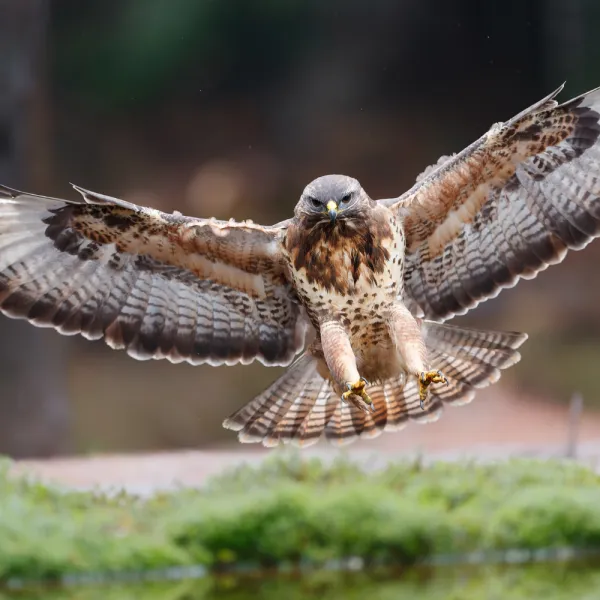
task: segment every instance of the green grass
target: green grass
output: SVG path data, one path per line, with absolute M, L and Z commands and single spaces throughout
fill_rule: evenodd
M 65 574 L 146 571 L 173 566 L 201 564 L 213 569 L 229 566 L 271 567 L 316 564 L 351 556 L 362 557 L 366 566 L 389 564 L 411 565 L 435 557 L 486 551 L 572 547 L 585 550 L 600 550 L 600 477 L 576 464 L 522 460 L 490 465 L 399 463 L 377 472 L 366 473 L 348 460 L 327 466 L 316 460 L 303 460 L 298 454 L 271 459 L 259 467 L 243 467 L 212 480 L 204 490 L 180 490 L 143 500 L 123 494 L 113 498 L 81 492 L 63 492 L 32 481 L 8 477 L 6 468 L 0 474 L 0 582 L 12 579 L 61 579 Z
M 45 600 L 128 600 L 135 597 L 144 600 L 250 600 L 257 598 L 264 600 L 314 600 L 326 598 L 330 600 L 449 600 L 482 600 L 499 599 L 522 600 L 591 600 L 596 598 L 600 587 L 600 572 L 592 566 L 575 568 L 570 565 L 530 565 L 528 566 L 438 569 L 434 571 L 423 569 L 391 572 L 357 573 L 321 572 L 299 575 L 210 577 L 193 581 L 88 586 L 56 588 L 31 588 L 17 591 L 0 591 L 0 600 L 31 600 L 41 598 Z

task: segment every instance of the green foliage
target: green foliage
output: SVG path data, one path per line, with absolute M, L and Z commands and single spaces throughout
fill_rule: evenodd
M 294 566 L 358 557 L 366 566 L 418 564 L 434 557 L 450 557 L 473 552 L 503 552 L 514 548 L 530 550 L 568 547 L 600 551 L 600 479 L 595 473 L 571 463 L 521 460 L 487 465 L 398 463 L 381 470 L 369 471 L 348 460 L 326 464 L 317 460 L 304 460 L 298 455 L 275 456 L 258 467 L 243 466 L 212 480 L 203 490 L 183 489 L 142 499 L 124 494 L 116 496 L 59 490 L 32 481 L 10 477 L 5 467 L 0 473 L 0 579 L 58 579 L 73 573 L 139 572 L 200 563 L 212 568 Z
M 496 511 L 489 523 L 488 533 L 491 545 L 499 547 L 521 547 L 530 549 L 571 545 L 581 548 L 600 548 L 600 512 L 597 507 L 598 495 L 597 490 L 581 490 L 574 494 L 572 489 L 553 486 L 537 486 L 530 489 L 523 489 L 516 493 L 502 506 Z
M 393 572 L 356 573 L 326 572 L 273 576 L 248 575 L 239 577 L 227 576 L 204 578 L 200 580 L 166 583 L 91 586 L 51 589 L 36 589 L 22 590 L 14 595 L 0 593 L 0 600 L 18 599 L 27 600 L 42 597 L 46 600 L 128 600 L 132 598 L 151 600 L 249 600 L 256 598 L 263 600 L 306 600 L 326 598 L 332 600 L 411 600 L 418 598 L 425 600 L 483 600 L 507 598 L 511 600 L 591 600 L 596 597 L 600 584 L 600 572 L 596 569 L 557 565 L 535 566 L 503 568 L 463 568 Z

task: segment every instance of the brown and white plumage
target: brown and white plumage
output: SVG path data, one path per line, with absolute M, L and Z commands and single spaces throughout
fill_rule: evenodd
M 448 376 L 449 384 L 432 390 L 424 411 L 421 407 L 416 381 L 402 374 L 373 385 L 368 391 L 376 410 L 366 413 L 347 403 L 343 403 L 328 381 L 319 375 L 316 359 L 307 352 L 280 378 L 261 394 L 227 419 L 225 426 L 240 432 L 240 440 L 246 442 L 261 442 L 268 446 L 291 442 L 296 445 L 307 446 L 315 443 L 324 435 L 329 441 L 339 444 L 346 444 L 358 438 L 374 438 L 384 431 L 391 432 L 404 428 L 409 420 L 426 423 L 439 418 L 443 404 L 459 405 L 471 401 L 477 388 L 483 388 L 498 380 L 501 370 L 518 362 L 520 356 L 516 349 L 525 341 L 527 335 L 515 333 L 485 332 L 429 322 L 423 326 L 423 333 L 433 361 Z
M 478 388 L 495 383 L 502 370 L 517 362 L 525 334 L 472 331 L 442 322 L 561 260 L 568 249 L 582 249 L 600 231 L 600 91 L 595 90 L 558 106 L 554 98 L 561 88 L 504 124 L 499 123 L 461 153 L 443 158 L 420 175 L 414 187 L 398 198 L 373 202 L 355 179 L 333 175 L 317 179 L 305 188 L 292 219 L 271 227 L 170 215 L 76 188 L 83 197 L 78 201 L 64 201 L 0 188 L 0 311 L 67 334 L 81 333 L 91 339 L 103 338 L 114 348 L 124 348 L 137 359 L 166 358 L 174 362 L 229 364 L 257 359 L 268 365 L 291 365 L 287 372 L 264 392 L 228 418 L 224 424 L 246 442 L 311 444 L 324 437 L 339 444 L 400 429 L 411 419 L 426 422 L 438 417 L 443 405 L 470 402 Z M 306 348 L 307 332 L 313 340 Z
M 462 152 L 448 159 L 392 204 L 391 209 L 404 213 L 407 242 L 405 283 L 407 295 L 416 303 L 427 318 L 438 320 L 464 313 L 483 300 L 495 296 L 503 288 L 513 286 L 519 278 L 532 278 L 541 270 L 562 260 L 568 249 L 581 249 L 597 236 L 600 226 L 600 150 L 598 139 L 600 132 L 600 90 L 594 90 L 558 106 L 554 99 L 562 87 L 508 122 L 495 124 L 486 134 Z
M 28 319 L 36 325 L 54 327 L 64 334 L 81 333 L 90 340 L 104 337 L 113 348 L 125 348 L 135 359 L 167 358 L 173 362 L 222 364 L 247 363 L 257 359 L 268 365 L 288 365 L 303 346 L 306 324 L 300 314 L 300 307 L 286 279 L 277 240 L 281 230 L 247 223 L 229 223 L 166 214 L 77 188 L 84 201 L 73 202 L 32 195 L 0 187 L 0 308 L 8 316 Z

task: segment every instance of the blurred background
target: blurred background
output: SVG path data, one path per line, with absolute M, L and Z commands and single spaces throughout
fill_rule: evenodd
M 461 150 L 496 122 L 509 118 L 568 80 L 564 100 L 600 84 L 600 4 L 591 0 L 520 0 L 486 3 L 475 0 L 259 0 L 0 0 L 0 181 L 6 185 L 48 195 L 73 197 L 69 182 L 144 205 L 206 217 L 250 219 L 267 224 L 289 217 L 304 185 L 319 175 L 335 172 L 356 176 L 373 198 L 399 195 L 412 185 L 416 176 L 441 155 Z M 239 447 L 234 434 L 221 428 L 222 419 L 275 379 L 281 371 L 260 366 L 217 368 L 136 361 L 97 342 L 66 337 L 1 317 L 0 322 L 0 451 L 18 457 L 81 453 L 186 448 Z M 449 411 L 453 415 L 418 431 L 382 436 L 370 446 L 397 449 L 427 439 L 433 444 L 449 434 L 462 441 L 502 438 L 503 431 L 527 441 L 555 423 L 547 418 L 576 391 L 582 392 L 590 435 L 600 432 L 598 385 L 600 350 L 600 280 L 597 276 L 600 242 L 479 308 L 461 321 L 482 327 L 528 331 L 522 362 L 496 386 L 480 393 L 474 405 Z

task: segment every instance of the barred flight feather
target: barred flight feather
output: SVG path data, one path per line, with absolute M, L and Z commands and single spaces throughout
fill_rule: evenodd
M 317 365 L 319 360 L 306 353 L 265 391 L 224 421 L 224 427 L 237 431 L 241 442 L 261 442 L 267 446 L 290 443 L 302 446 L 314 444 L 323 437 L 337 445 L 344 445 L 358 438 L 367 439 L 375 437 L 386 431 L 398 431 L 411 420 L 420 423 L 432 422 L 440 416 L 444 404 L 459 405 L 471 401 L 476 389 L 488 386 L 499 378 L 501 370 L 513 365 L 521 358 L 516 349 L 528 338 L 525 334 L 509 332 L 490 332 L 425 321 L 421 330 L 433 363 L 448 377 L 448 385 L 433 385 L 423 411 L 421 407 L 417 381 L 403 375 L 370 385 L 369 394 L 374 405 L 374 412 L 366 413 L 340 399 L 330 382 L 320 377 Z
M 501 289 L 515 285 L 519 278 L 532 278 L 540 271 L 562 260 L 569 249 L 581 249 L 600 233 L 600 90 L 596 89 L 560 105 L 554 99 L 561 88 L 504 124 L 497 124 L 481 138 L 459 154 L 441 159 L 437 165 L 425 171 L 413 188 L 396 200 L 384 200 L 385 204 L 403 216 L 407 239 L 404 301 L 427 318 L 440 321 L 465 312 L 483 300 L 497 295 Z
M 86 202 L 71 202 L 19 192 L 0 186 L 0 310 L 10 317 L 26 319 L 37 326 L 52 327 L 67 335 L 80 333 L 90 339 L 104 338 L 111 347 L 125 350 L 136 359 L 166 358 L 173 362 L 222 364 L 247 363 L 257 358 L 265 364 L 288 365 L 303 347 L 306 327 L 297 298 L 285 278 L 277 241 L 282 229 L 239 223 L 227 223 L 166 214 L 77 188 Z

